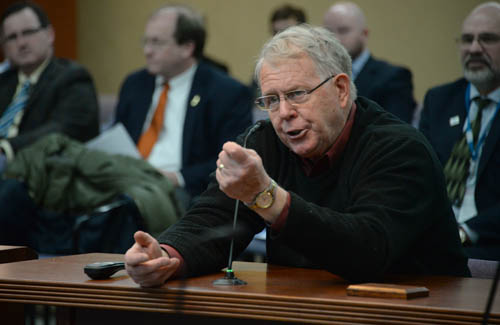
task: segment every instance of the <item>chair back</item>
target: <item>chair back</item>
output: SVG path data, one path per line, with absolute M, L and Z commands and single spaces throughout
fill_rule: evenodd
M 499 262 L 500 261 L 496 261 L 477 259 L 468 259 L 468 266 L 470 270 L 472 277 L 476 278 L 480 278 L 493 279 L 495 275 Z

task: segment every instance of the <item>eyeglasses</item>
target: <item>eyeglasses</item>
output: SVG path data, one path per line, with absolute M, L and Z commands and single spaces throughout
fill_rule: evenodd
M 164 40 L 156 38 L 143 38 L 141 41 L 142 46 L 144 47 L 148 46 L 152 48 L 153 49 L 158 49 L 163 47 L 169 44 L 170 42 L 170 40 Z
M 303 90 L 301 89 L 288 92 L 283 95 L 283 99 L 287 101 L 292 105 L 295 105 L 303 103 L 307 101 L 309 97 L 309 95 L 319 88 L 324 84 L 336 75 L 332 75 L 324 80 L 318 85 L 310 90 Z M 269 95 L 260 97 L 255 100 L 255 104 L 262 110 L 267 111 L 271 111 L 277 109 L 279 105 L 281 98 L 279 95 Z
M 500 42 L 500 35 L 493 33 L 481 33 L 476 36 L 471 34 L 463 34 L 457 41 L 461 46 L 466 47 L 471 46 L 473 43 L 476 38 L 477 42 L 482 46 L 491 46 L 496 44 Z
M 3 37 L 3 41 L 4 43 L 13 42 L 15 41 L 20 37 L 26 38 L 34 35 L 46 27 L 39 27 L 37 28 L 32 28 L 26 29 L 17 34 L 15 33 L 8 35 L 4 38 Z

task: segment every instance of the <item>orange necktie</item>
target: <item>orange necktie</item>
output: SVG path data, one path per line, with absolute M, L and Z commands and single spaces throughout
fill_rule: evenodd
M 139 140 L 137 145 L 138 149 L 142 156 L 146 159 L 151 152 L 154 145 L 157 140 L 161 130 L 163 126 L 165 109 L 167 98 L 167 93 L 169 89 L 169 85 L 165 84 L 163 88 L 160 96 L 159 101 L 150 125 L 148 129 L 141 136 Z

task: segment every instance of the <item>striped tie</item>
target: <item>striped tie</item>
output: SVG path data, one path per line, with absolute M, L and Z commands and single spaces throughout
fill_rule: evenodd
M 28 100 L 29 96 L 29 91 L 30 85 L 29 81 L 26 81 L 17 95 L 10 104 L 4 112 L 0 120 L 0 138 L 6 138 L 10 127 L 14 121 L 15 116 L 24 108 Z
M 444 172 L 446 180 L 448 195 L 452 203 L 460 207 L 465 193 L 466 181 L 469 174 L 469 170 L 471 154 L 465 133 L 454 146 L 447 162 L 444 167 Z M 483 108 L 487 106 L 491 101 L 487 98 L 477 98 L 478 111 L 475 119 L 472 123 L 473 139 L 474 145 L 477 143 L 481 126 L 482 112 Z

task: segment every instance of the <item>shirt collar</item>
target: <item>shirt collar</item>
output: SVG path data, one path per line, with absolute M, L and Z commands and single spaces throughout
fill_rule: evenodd
M 313 161 L 309 159 L 301 158 L 304 170 L 307 176 L 315 176 L 327 170 L 335 165 L 335 164 L 340 158 L 345 149 L 347 143 L 350 137 L 351 132 L 357 107 L 355 102 L 353 102 L 348 118 L 344 127 L 340 134 L 331 148 L 327 151 L 323 157 L 316 161 Z
M 368 61 L 371 54 L 369 50 L 365 49 L 357 58 L 353 60 L 352 65 L 352 69 L 353 79 L 357 79 L 356 78 L 363 68 L 367 61 Z
M 487 95 L 486 97 L 493 101 L 493 102 L 498 103 L 500 102 L 500 87 L 498 87 Z M 481 97 L 481 96 L 477 88 L 471 83 L 470 92 L 470 97 L 471 99 L 475 99 L 477 97 Z
M 198 64 L 194 64 L 186 70 L 180 74 L 172 78 L 168 81 L 170 89 L 175 88 L 175 87 L 183 84 L 193 79 L 195 73 L 198 66 Z M 157 75 L 155 79 L 155 83 L 156 87 L 162 86 L 165 82 L 165 78 L 161 75 Z
M 42 73 L 45 69 L 49 63 L 50 59 L 51 58 L 47 58 L 33 73 L 28 76 L 19 70 L 18 75 L 18 79 L 20 84 L 23 84 L 27 81 L 32 85 L 36 84 L 38 81 Z

